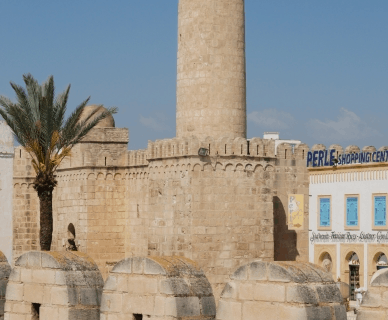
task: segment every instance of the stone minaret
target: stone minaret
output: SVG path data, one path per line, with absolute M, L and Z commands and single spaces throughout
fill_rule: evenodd
M 240 137 L 246 138 L 246 81 L 245 58 L 245 33 L 244 0 L 179 0 L 177 83 L 177 137 L 180 138 L 192 136 L 196 136 L 201 139 L 210 136 L 214 138 L 227 137 L 233 138 Z

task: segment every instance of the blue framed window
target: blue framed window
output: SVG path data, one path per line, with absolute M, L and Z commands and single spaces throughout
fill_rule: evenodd
M 377 227 L 384 227 L 387 225 L 386 222 L 386 196 L 378 195 L 380 196 L 374 196 L 373 203 L 374 201 L 374 225 Z
M 330 207 L 331 209 L 330 202 L 330 198 L 328 197 L 322 197 L 320 198 L 319 199 L 319 208 L 320 212 L 319 219 L 319 226 L 322 227 L 330 227 L 330 220 L 331 212 Z
M 354 227 L 358 226 L 358 197 L 351 197 L 351 196 L 346 198 L 346 226 L 349 227 Z

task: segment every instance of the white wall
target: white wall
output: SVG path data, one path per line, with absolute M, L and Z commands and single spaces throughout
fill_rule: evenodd
M 339 232 L 343 233 L 348 232 L 359 235 L 362 232 L 377 235 L 379 231 L 372 230 L 373 215 L 372 208 L 372 194 L 377 193 L 388 193 L 388 165 L 381 167 L 377 167 L 374 173 L 354 174 L 354 173 L 346 175 L 341 173 L 340 178 L 343 181 L 336 181 L 328 182 L 327 179 L 332 180 L 338 177 L 337 171 L 325 171 L 332 173 L 331 178 L 326 175 L 320 175 L 315 178 L 310 175 L 310 181 L 309 192 L 310 196 L 309 207 L 309 236 L 311 237 L 312 233 Z M 351 231 L 345 230 L 345 194 L 359 194 L 359 231 Z M 332 227 L 330 231 L 318 231 L 318 196 L 324 196 L 331 195 L 331 215 Z M 359 257 L 364 265 L 364 282 L 367 286 L 368 265 L 367 258 L 368 243 L 379 243 L 375 240 L 370 242 L 360 241 L 353 242 L 364 244 L 364 257 Z M 333 266 L 337 271 L 337 276 L 340 276 L 340 268 L 339 249 L 340 243 L 337 243 L 337 266 Z M 314 262 L 314 245 L 310 241 L 309 250 L 310 262 Z M 374 170 L 365 165 L 364 169 Z M 335 244 L 335 242 L 326 242 L 324 243 Z M 317 245 L 324 242 L 316 242 Z
M 9 262 L 12 263 L 12 244 L 13 232 L 12 215 L 13 193 L 13 175 L 14 147 L 13 136 L 8 126 L 2 121 L 0 121 L 0 249 L 6 256 Z

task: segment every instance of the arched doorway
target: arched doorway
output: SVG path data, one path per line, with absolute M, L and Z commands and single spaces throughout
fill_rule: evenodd
M 347 261 L 349 265 L 349 280 L 350 300 L 356 300 L 355 294 L 354 291 L 356 289 L 356 285 L 361 283 L 360 282 L 360 261 L 358 256 L 356 252 L 350 252 L 347 256 Z

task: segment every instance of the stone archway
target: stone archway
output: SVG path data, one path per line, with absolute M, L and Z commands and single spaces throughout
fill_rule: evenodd
M 30 319 L 49 320 L 56 319 L 71 320 L 78 319 L 99 320 L 99 312 L 100 298 L 103 287 L 103 280 L 100 272 L 94 261 L 84 253 L 76 252 L 36 252 L 32 251 L 22 255 L 15 263 L 15 267 L 11 273 L 7 288 L 5 306 L 7 310 L 5 314 L 9 319 Z
M 171 320 L 175 319 L 184 320 L 194 319 L 199 320 L 208 320 L 215 319 L 216 306 L 211 286 L 205 275 L 195 262 L 183 257 L 147 257 L 145 258 L 128 258 L 117 263 L 109 275 L 104 287 L 101 306 L 101 320 L 118 319 L 140 319 Z

